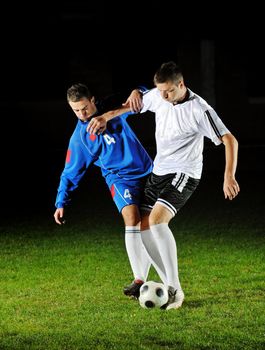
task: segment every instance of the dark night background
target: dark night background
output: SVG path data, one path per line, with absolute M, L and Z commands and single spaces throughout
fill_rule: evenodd
M 25 216 L 29 218 L 34 213 L 40 211 L 47 213 L 47 218 L 52 218 L 55 198 L 69 137 L 76 121 L 65 100 L 66 90 L 73 82 L 84 82 L 93 89 L 98 97 L 142 84 L 152 87 L 153 74 L 163 61 L 174 60 L 181 64 L 187 86 L 210 102 L 227 126 L 238 139 L 240 146 L 237 177 L 244 191 L 250 191 L 246 179 L 251 178 L 256 182 L 264 176 L 265 78 L 264 42 L 261 13 L 256 7 L 239 9 L 233 10 L 223 3 L 208 9 L 208 15 L 201 4 L 182 7 L 174 2 L 158 3 L 135 1 L 122 7 L 108 2 L 66 1 L 61 4 L 41 1 L 33 5 L 9 5 L 1 12 L 1 159 L 1 197 L 2 215 Z M 130 123 L 152 156 L 154 151 L 154 125 L 152 116 L 148 115 L 140 121 L 137 117 Z M 205 160 L 208 170 L 203 173 L 207 181 L 208 171 L 222 181 L 224 161 L 223 150 L 206 143 Z M 91 176 L 98 173 L 96 169 L 91 169 Z

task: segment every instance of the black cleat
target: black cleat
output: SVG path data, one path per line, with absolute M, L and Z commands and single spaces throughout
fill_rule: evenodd
M 135 280 L 128 286 L 124 287 L 123 291 L 125 295 L 132 297 L 136 299 L 138 299 L 140 294 L 140 288 L 144 282 L 140 280 Z

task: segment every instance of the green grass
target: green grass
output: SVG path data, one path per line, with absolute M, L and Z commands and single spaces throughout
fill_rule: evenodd
M 31 220 L 19 220 L 15 223 L 6 222 L 1 228 L 0 241 L 0 349 L 20 350 L 33 349 L 45 350 L 96 349 L 112 349 L 127 350 L 142 349 L 231 350 L 235 349 L 260 350 L 265 348 L 265 268 L 264 203 L 257 198 L 240 199 L 234 202 L 227 202 L 220 198 L 204 198 L 204 193 L 200 192 L 186 206 L 172 222 L 171 227 L 177 240 L 180 278 L 186 298 L 182 308 L 168 311 L 142 309 L 137 301 L 129 299 L 122 294 L 123 286 L 129 283 L 132 277 L 124 245 L 123 224 L 111 202 L 106 203 L 106 211 L 110 214 L 107 218 L 98 217 L 95 210 L 83 210 L 79 207 L 73 210 L 66 225 L 60 228 L 52 222 L 52 214 L 48 212 Z M 158 279 L 155 271 L 151 270 L 149 279 Z

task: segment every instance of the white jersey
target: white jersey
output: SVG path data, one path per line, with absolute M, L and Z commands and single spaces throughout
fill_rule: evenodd
M 156 126 L 156 130 L 155 134 L 156 140 L 157 153 L 154 160 L 154 165 L 153 172 L 157 175 L 162 175 L 180 172 L 199 180 L 201 177 L 203 162 L 203 156 L 204 136 L 208 137 L 213 142 L 217 145 L 221 144 L 220 137 L 230 132 L 223 123 L 213 108 L 202 98 L 188 89 L 189 96 L 188 99 L 175 105 L 163 99 L 158 89 L 154 88 L 149 91 L 145 92 L 143 96 L 143 106 L 142 113 L 148 110 L 155 113 Z

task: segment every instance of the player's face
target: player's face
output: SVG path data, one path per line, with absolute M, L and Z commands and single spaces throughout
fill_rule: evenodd
M 97 111 L 93 98 L 90 100 L 86 98 L 84 98 L 79 101 L 75 102 L 70 101 L 69 104 L 75 114 L 80 120 L 85 122 L 86 121 Z
M 177 103 L 179 101 L 183 98 L 183 84 L 184 83 L 180 82 L 176 85 L 174 82 L 168 81 L 170 82 L 161 83 L 157 83 L 156 86 L 158 90 L 159 90 L 162 97 L 164 99 L 169 102 L 173 103 Z

